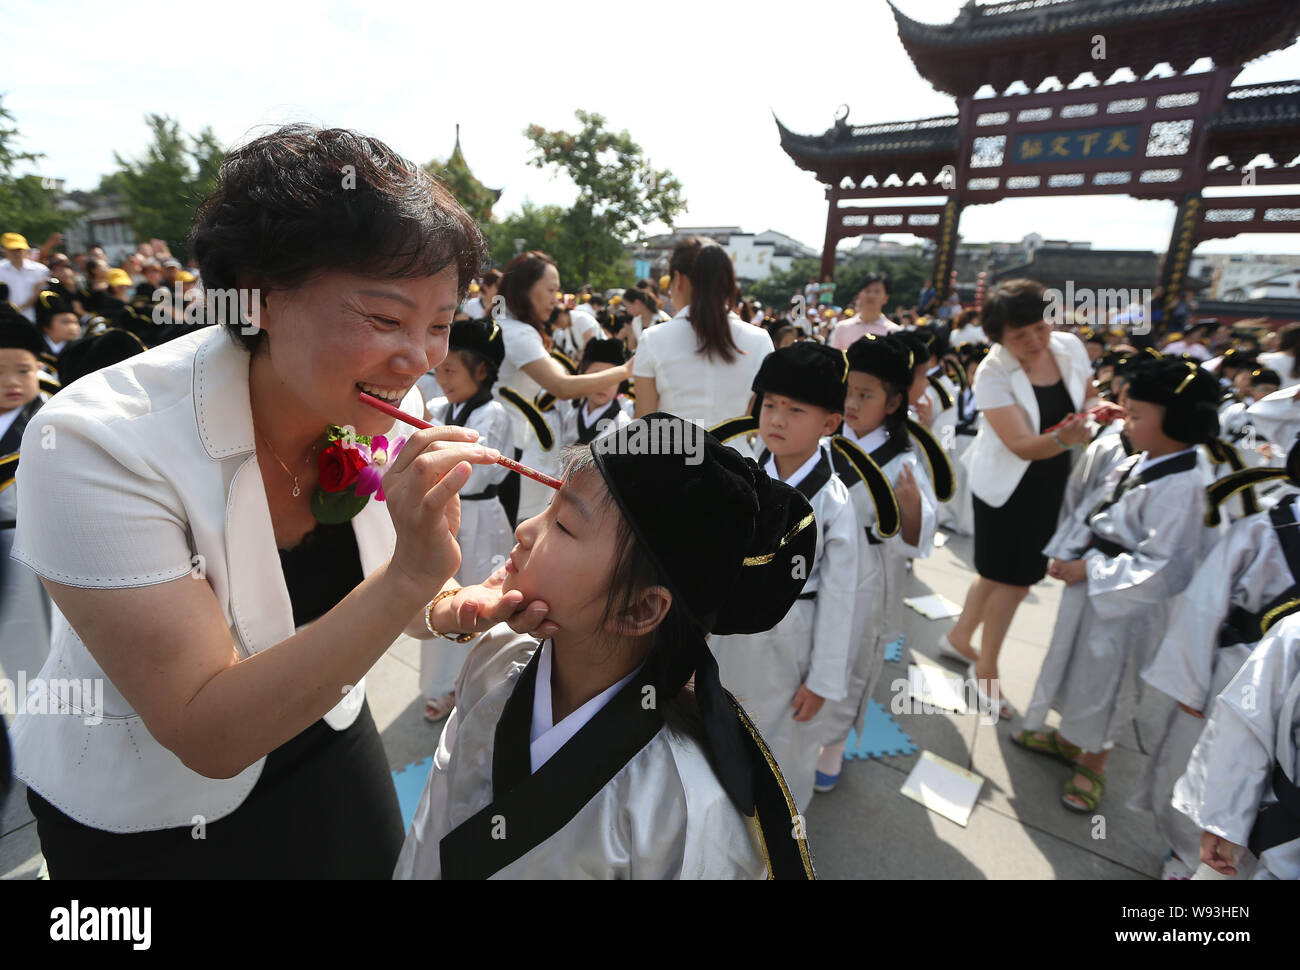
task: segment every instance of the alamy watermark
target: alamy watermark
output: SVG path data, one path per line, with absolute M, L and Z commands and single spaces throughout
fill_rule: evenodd
M 1100 289 L 1075 287 L 1072 280 L 1067 280 L 1065 291 L 1053 288 L 1044 289 L 1044 297 L 1048 302 L 1043 319 L 1054 327 L 1077 323 L 1076 316 L 1084 318 L 1095 326 L 1121 327 L 1137 337 L 1150 333 L 1153 307 L 1153 291 L 1149 289 L 1125 288 Z
M 222 326 L 237 325 L 242 335 L 256 335 L 260 329 L 260 289 L 216 288 L 203 290 L 202 299 L 186 300 L 180 283 L 176 283 L 171 291 L 164 287 L 157 288 L 153 294 L 152 320 L 156 325 L 163 326 L 175 323 L 183 323 L 190 326 L 201 326 L 212 323 Z M 179 313 L 173 312 L 175 307 L 182 307 Z
M 670 421 L 656 418 L 635 423 L 618 432 L 595 438 L 590 445 L 592 451 L 603 454 L 650 455 L 685 455 L 687 465 L 700 465 L 703 459 L 706 432 L 700 426 L 688 421 Z
M 35 678 L 28 682 L 26 671 L 19 671 L 17 682 L 6 678 L 0 678 L 0 710 L 9 721 L 21 712 L 31 715 L 58 714 L 81 714 L 86 726 L 96 726 L 104 721 L 104 682 L 102 678 L 89 679 Z

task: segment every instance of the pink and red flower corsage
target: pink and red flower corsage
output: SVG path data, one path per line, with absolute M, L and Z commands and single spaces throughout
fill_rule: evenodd
M 326 434 L 331 443 L 318 455 L 319 483 L 312 501 L 312 512 L 317 521 L 331 525 L 348 521 L 361 511 L 373 494 L 380 502 L 385 500 L 382 482 L 383 475 L 406 442 L 406 436 L 399 436 L 391 442 L 383 435 L 358 435 L 350 428 L 331 426 Z

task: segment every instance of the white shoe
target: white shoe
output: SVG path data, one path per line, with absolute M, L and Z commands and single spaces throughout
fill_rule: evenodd
M 970 657 L 960 652 L 953 646 L 946 633 L 939 636 L 937 642 L 939 655 L 944 658 L 953 660 L 963 664 L 971 665 L 972 661 Z
M 984 693 L 981 682 L 977 675 L 974 663 L 970 663 L 967 673 L 968 679 L 974 684 L 978 700 L 979 711 L 983 714 L 991 714 L 995 706 L 994 700 Z M 1016 716 L 1015 710 L 1005 696 L 999 690 L 997 707 L 999 719 L 1010 719 Z

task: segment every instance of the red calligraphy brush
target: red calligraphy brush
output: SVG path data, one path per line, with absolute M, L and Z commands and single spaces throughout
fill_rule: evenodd
M 424 430 L 435 426 L 415 417 L 386 402 L 364 392 L 359 392 L 358 400 L 398 420 Z M 561 481 L 522 464 L 503 455 L 497 458 L 497 463 L 512 471 L 525 476 L 557 490 L 563 486 Z

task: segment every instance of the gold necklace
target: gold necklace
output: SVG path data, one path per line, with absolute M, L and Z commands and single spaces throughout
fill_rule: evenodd
M 292 497 L 300 497 L 301 491 L 298 481 L 298 477 L 291 472 L 288 467 L 278 455 L 263 434 L 261 436 L 263 441 L 281 466 L 285 471 L 293 480 Z M 312 451 L 315 452 L 318 445 L 314 445 Z

